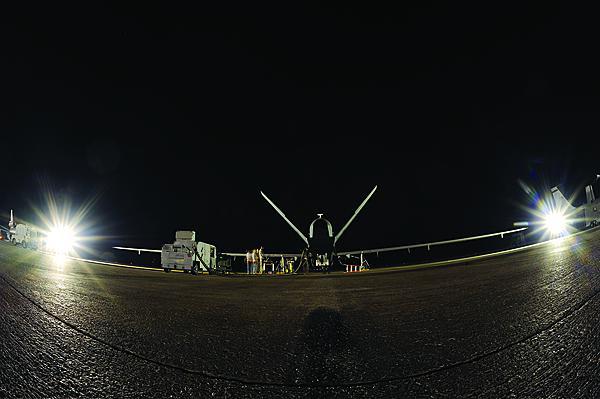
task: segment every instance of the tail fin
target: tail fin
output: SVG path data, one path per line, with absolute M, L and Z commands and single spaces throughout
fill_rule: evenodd
M 588 204 L 592 203 L 595 199 L 595 197 L 593 187 L 592 185 L 589 185 L 585 187 L 586 192 L 586 196 L 587 202 Z
M 377 188 L 377 184 L 355 211 L 351 218 L 348 221 L 343 227 L 337 234 L 334 239 L 334 243 L 338 243 L 337 242 L 344 232 L 352 222 L 362 209 L 369 200 L 376 190 Z
M 272 201 L 261 191 L 261 194 L 265 199 L 276 211 L 289 225 L 301 238 L 306 244 L 308 244 L 308 240 L 304 234 L 298 229 Z
M 13 215 L 13 211 L 11 208 L 10 215 L 10 219 L 8 225 L 9 229 L 11 229 L 15 227 L 14 219 Z
M 551 189 L 552 196 L 554 200 L 555 209 L 556 209 L 563 213 L 572 213 L 576 211 L 576 209 L 564 196 L 561 191 L 556 186 Z

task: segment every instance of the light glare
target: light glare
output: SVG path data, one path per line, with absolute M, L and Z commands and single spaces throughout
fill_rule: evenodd
M 59 255 L 66 255 L 70 253 L 76 243 L 76 237 L 74 233 L 73 229 L 67 226 L 55 226 L 50 231 L 47 236 L 46 243 L 47 249 Z
M 545 226 L 547 230 L 551 236 L 556 237 L 563 235 L 567 230 L 567 218 L 563 214 L 556 212 L 551 212 L 545 216 Z

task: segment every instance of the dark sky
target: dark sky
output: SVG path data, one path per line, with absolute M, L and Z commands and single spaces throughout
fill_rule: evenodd
M 96 5 L 5 10 L 0 18 L 0 142 L 3 167 L 0 176 L 0 213 L 5 216 L 12 207 L 21 218 L 33 220 L 32 206 L 42 206 L 41 193 L 47 189 L 77 205 L 94 196 L 98 199 L 90 217 L 96 233 L 118 237 L 111 242 L 158 247 L 173 239 L 175 229 L 194 228 L 201 240 L 215 243 L 221 250 L 242 250 L 258 244 L 269 250 L 296 250 L 302 243 L 259 195 L 262 188 L 303 231 L 317 212 L 323 212 L 338 229 L 376 183 L 380 188 L 338 246 L 347 250 L 455 237 L 509 228 L 524 215 L 517 205 L 527 203 L 518 179 L 538 187 L 559 184 L 569 195 L 598 172 L 598 118 L 600 70 L 595 16 L 585 10 L 565 7 L 477 7 L 421 3 L 395 8 L 233 6 L 218 8 L 188 8 L 172 5 L 111 8 Z

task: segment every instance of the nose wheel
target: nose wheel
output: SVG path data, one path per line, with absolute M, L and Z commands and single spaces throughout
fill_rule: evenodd
M 308 249 L 305 249 L 301 255 L 300 262 L 295 272 L 301 271 L 306 274 L 311 271 L 321 271 L 324 273 L 329 273 L 333 265 L 333 261 L 336 255 L 327 253 L 323 254 L 315 254 L 311 253 Z

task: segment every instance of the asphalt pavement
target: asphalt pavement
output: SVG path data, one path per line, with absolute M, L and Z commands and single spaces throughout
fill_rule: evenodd
M 590 232 L 505 255 L 407 271 L 393 269 L 362 273 L 296 276 L 192 276 L 188 274 L 116 267 L 71 260 L 60 261 L 53 257 L 0 242 L 0 397 L 178 398 L 197 397 L 366 397 L 599 398 L 600 390 L 600 230 Z

